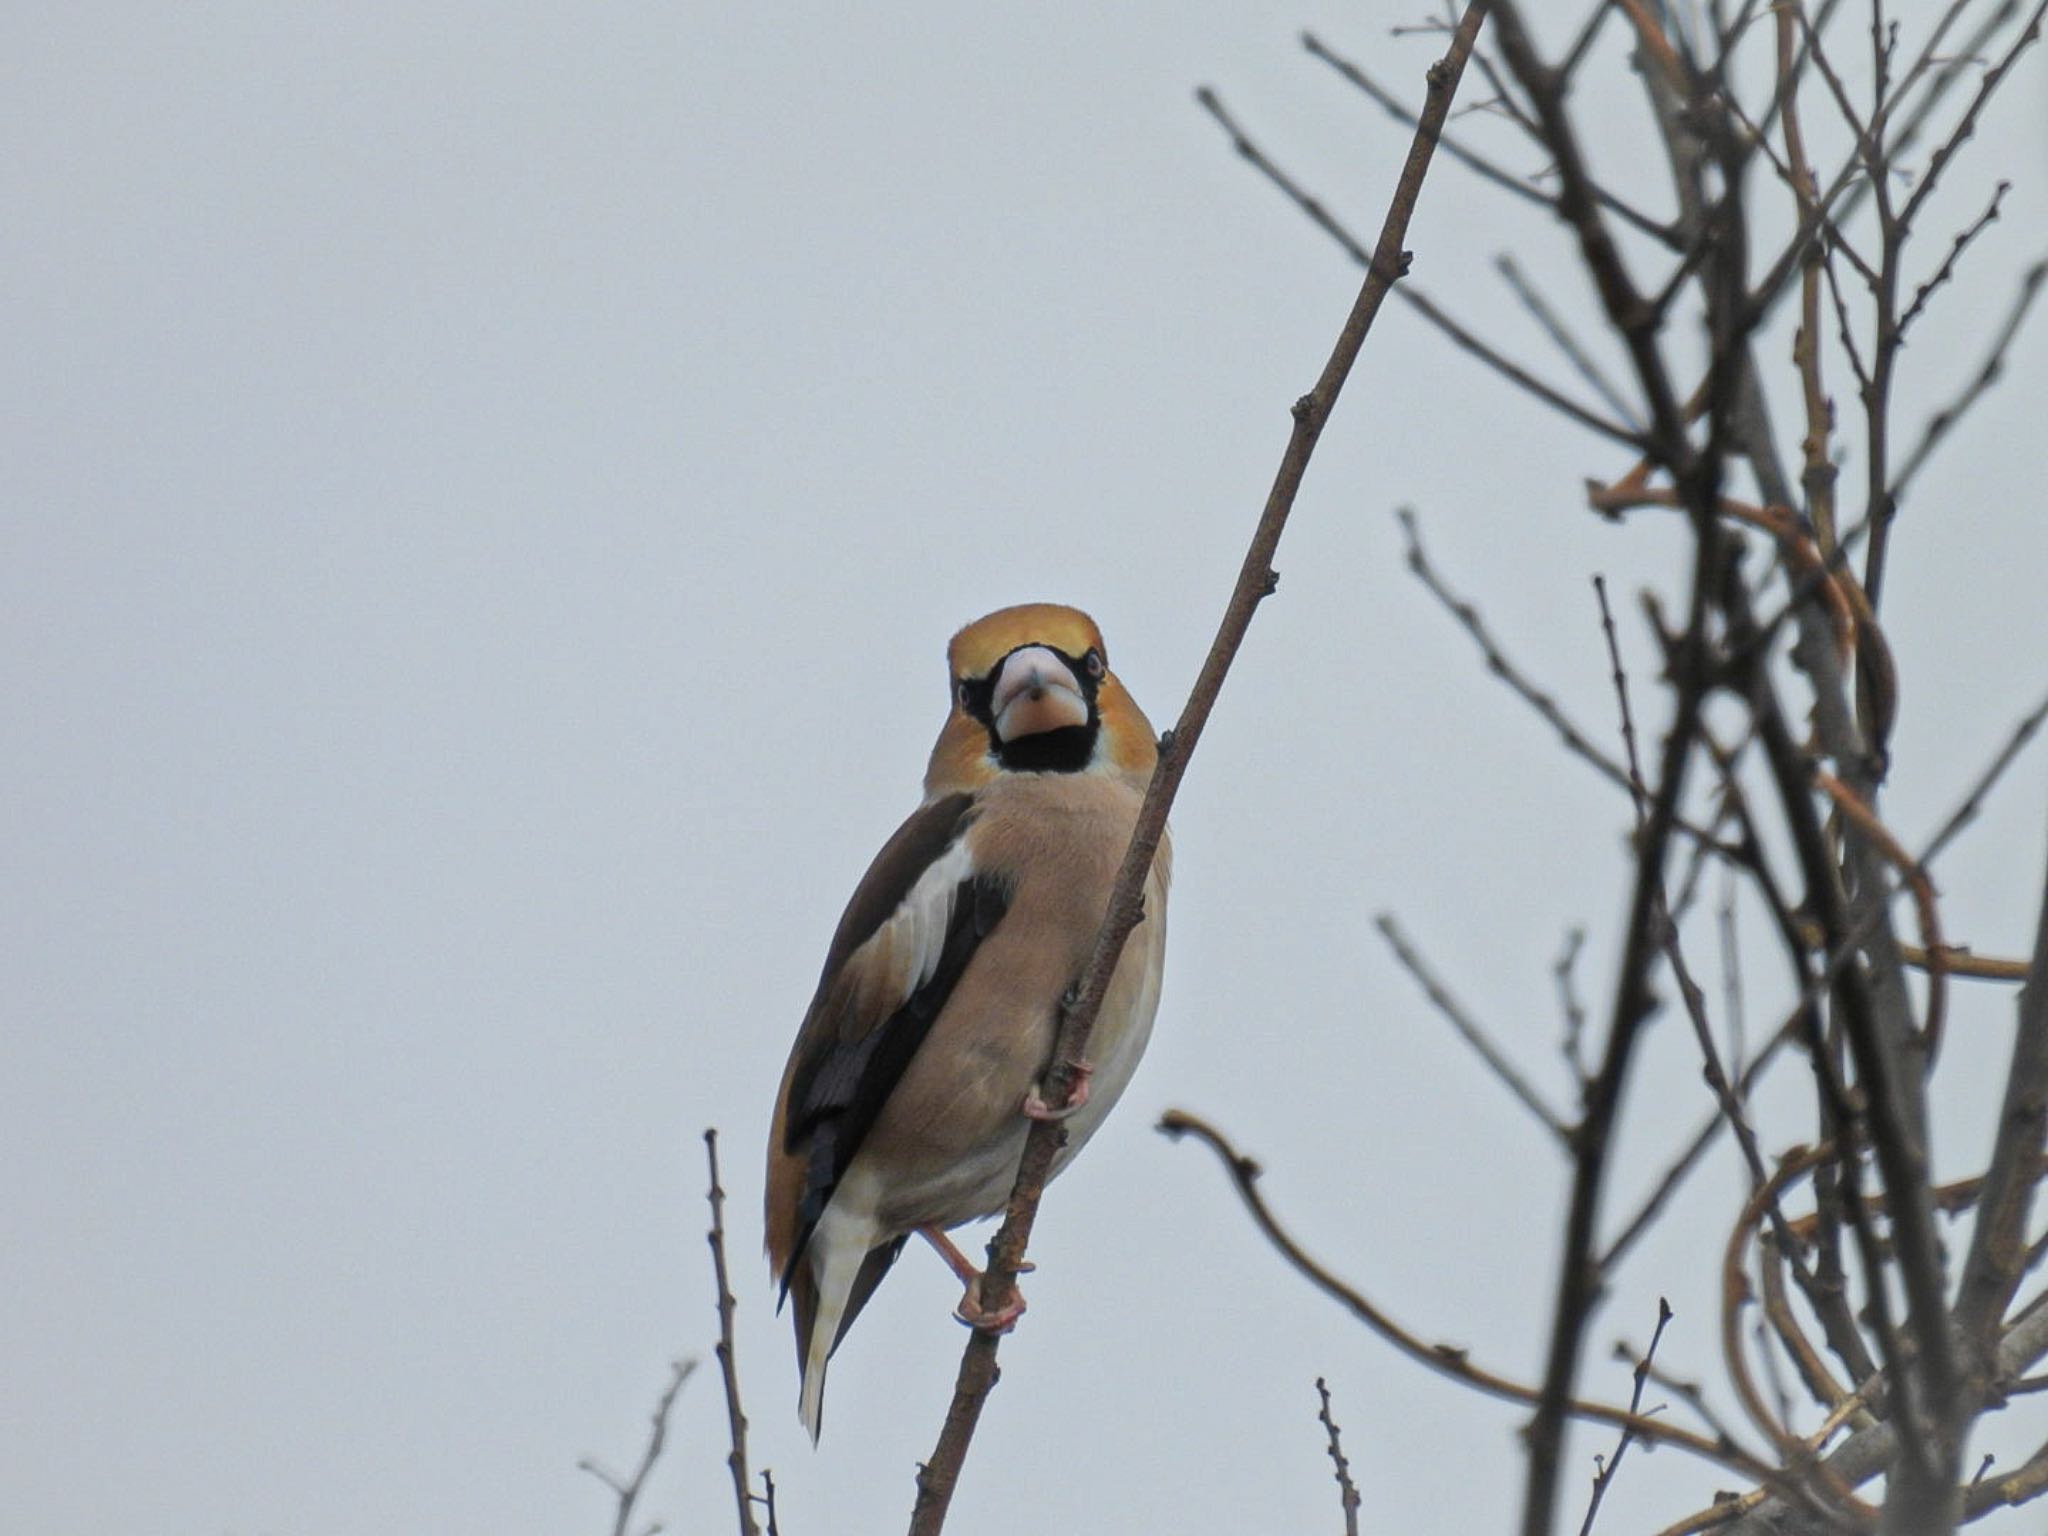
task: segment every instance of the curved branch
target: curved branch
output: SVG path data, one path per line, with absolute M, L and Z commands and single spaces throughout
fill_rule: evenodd
M 1173 1139 L 1192 1135 L 1218 1156 L 1258 1228 L 1298 1273 L 1410 1358 L 1441 1375 L 1484 1394 L 1528 1407 L 1538 1404 L 1543 1394 L 1536 1389 L 1474 1364 L 1462 1347 L 1426 1342 L 1401 1326 L 1361 1293 L 1318 1263 L 1276 1219 L 1255 1185 L 1261 1170 L 1255 1161 L 1239 1153 L 1223 1134 L 1200 1118 L 1179 1110 L 1168 1110 L 1156 1128 Z M 1725 1437 L 1717 1440 L 1685 1430 L 1667 1421 L 1608 1404 L 1573 1398 L 1563 1404 L 1568 1416 L 1625 1428 L 1647 1445 L 1667 1444 L 1775 1487 L 1785 1481 L 1778 1472 Z

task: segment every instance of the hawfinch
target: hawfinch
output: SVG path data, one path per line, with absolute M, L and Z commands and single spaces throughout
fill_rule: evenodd
M 951 711 L 929 759 L 922 804 L 883 846 L 845 908 L 781 1081 L 767 1153 L 766 1253 L 793 1308 L 804 1426 L 817 1439 L 827 1359 L 914 1232 L 927 1238 L 968 1286 L 958 1316 L 977 1328 L 1007 1329 L 1023 1303 L 992 1312 L 979 1305 L 979 1275 L 944 1233 L 1004 1209 L 1031 1120 L 1051 1115 L 1041 1096 L 1063 995 L 1085 967 L 1157 755 L 1152 726 L 1109 668 L 1100 631 L 1081 611 L 1038 603 L 999 610 L 958 632 L 949 646 Z M 1127 942 L 1090 1040 L 1091 1063 L 1063 1117 L 1070 1135 L 1052 1171 L 1058 1173 L 1124 1091 L 1147 1041 L 1160 992 L 1170 848 L 1163 839 L 1146 885 L 1144 919 Z

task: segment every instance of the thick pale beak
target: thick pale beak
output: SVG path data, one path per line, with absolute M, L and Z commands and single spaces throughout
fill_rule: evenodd
M 1010 654 L 1003 662 L 992 693 L 991 706 L 997 737 L 1005 743 L 1030 735 L 1088 724 L 1088 704 L 1070 667 L 1057 653 L 1044 646 L 1025 646 Z

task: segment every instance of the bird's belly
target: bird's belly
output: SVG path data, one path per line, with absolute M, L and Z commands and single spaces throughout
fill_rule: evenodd
M 929 1224 L 950 1227 L 999 1213 L 1008 1202 L 1031 1121 L 1021 1112 L 1024 1095 L 1034 1090 L 1052 1049 L 1051 1018 L 1010 1031 L 972 1055 L 977 1070 L 964 1070 L 957 1056 L 947 1067 L 947 1093 L 901 1092 L 854 1163 L 878 1195 L 876 1215 L 883 1230 L 891 1235 Z M 1092 1033 L 1087 1054 L 1093 1065 L 1087 1102 L 1064 1123 L 1069 1137 L 1052 1166 L 1055 1177 L 1096 1131 L 1128 1087 L 1147 1044 L 1159 998 L 1164 939 L 1164 891 L 1149 891 L 1148 919 L 1132 934 Z M 920 1103 L 927 1111 L 914 1124 L 901 1112 Z M 906 1087 L 924 1064 L 914 1060 L 906 1076 Z

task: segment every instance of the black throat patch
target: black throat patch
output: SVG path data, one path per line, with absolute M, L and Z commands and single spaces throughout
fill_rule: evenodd
M 1017 738 L 1005 744 L 991 731 L 992 754 L 1007 770 L 1018 771 L 1076 772 L 1085 768 L 1092 758 L 1099 730 L 1091 699 L 1091 718 L 1086 725 L 1064 727 Z

